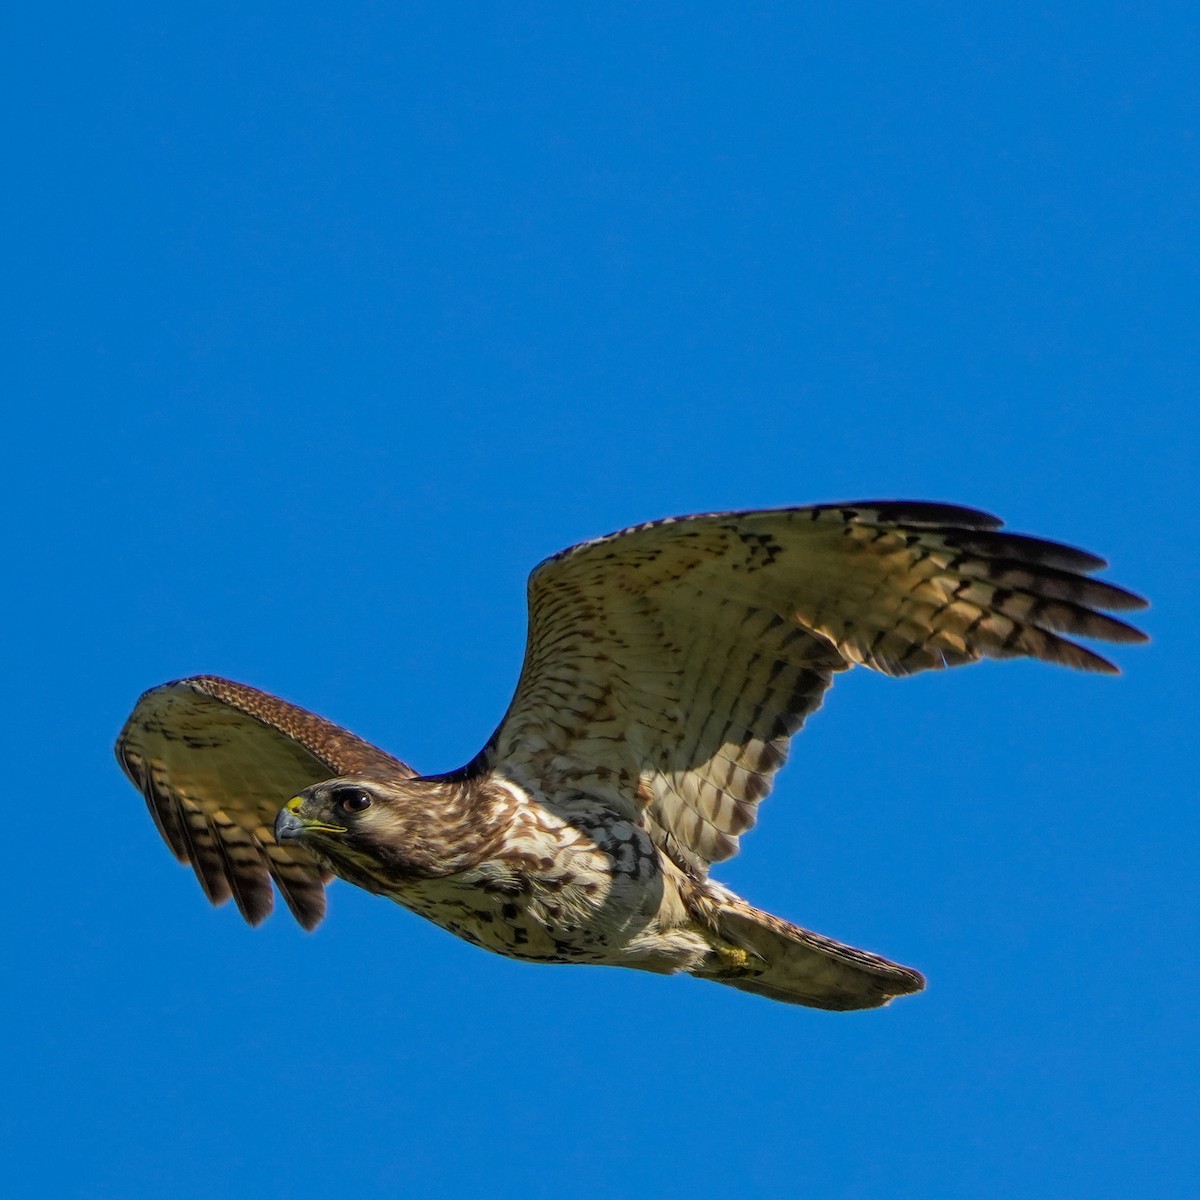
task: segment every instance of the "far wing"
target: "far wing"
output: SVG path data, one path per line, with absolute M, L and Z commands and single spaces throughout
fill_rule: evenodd
M 324 883 L 331 878 L 300 846 L 276 844 L 273 823 L 282 803 L 304 788 L 335 776 L 370 772 L 406 777 L 416 774 L 399 760 L 321 717 L 264 692 L 220 678 L 201 676 L 165 684 L 142 695 L 114 747 L 120 765 L 145 798 L 160 833 L 180 861 L 191 865 L 209 901 L 219 905 L 232 896 L 246 921 L 258 925 L 273 909 L 271 879 L 299 923 L 311 930 L 325 914 Z
M 571 548 L 541 563 L 529 580 L 529 633 L 524 668 L 510 711 L 475 766 L 555 790 L 574 787 L 606 798 L 618 812 L 644 823 L 666 853 L 694 873 L 734 854 L 804 718 L 819 705 L 834 672 L 859 663 L 894 676 L 978 659 L 1026 656 L 1088 670 L 1116 671 L 1110 663 L 1062 634 L 1125 642 L 1145 640 L 1142 633 L 1100 611 L 1143 607 L 1140 597 L 1086 576 L 1106 564 L 1096 556 L 1066 546 L 997 530 L 1001 521 L 977 511 L 941 503 L 868 502 L 678 518 L 640 526 Z

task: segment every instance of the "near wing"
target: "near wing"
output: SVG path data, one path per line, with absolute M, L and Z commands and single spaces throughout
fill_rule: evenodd
M 323 718 L 259 690 L 216 677 L 203 676 L 167 683 L 143 694 L 117 740 L 115 751 L 120 765 L 145 798 L 158 829 L 180 862 L 190 863 L 209 901 L 219 905 L 232 896 L 246 921 L 258 925 L 273 910 L 272 879 L 299 923 L 308 930 L 318 924 L 325 912 L 324 884 L 331 878 L 300 846 L 276 844 L 272 826 L 282 804 L 302 789 L 335 776 L 381 772 L 392 778 L 416 774 L 395 758 Z
M 530 576 L 528 639 L 524 667 L 513 702 L 497 732 L 474 766 L 551 789 L 574 786 L 610 800 L 615 810 L 643 823 L 674 861 L 696 873 L 734 854 L 787 751 L 788 739 L 819 704 L 834 672 L 857 662 L 894 676 L 991 657 L 1032 657 L 1088 670 L 1115 671 L 1115 666 L 1061 634 L 1123 642 L 1144 641 L 1144 634 L 1098 610 L 1143 608 L 1140 597 L 1086 575 L 1107 564 L 1093 555 L 1053 542 L 997 531 L 1001 521 L 975 509 L 899 500 L 685 517 L 643 525 L 573 547 L 543 562 Z

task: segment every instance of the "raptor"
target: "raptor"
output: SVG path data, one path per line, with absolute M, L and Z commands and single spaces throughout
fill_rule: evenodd
M 1144 607 L 1145 600 L 1093 575 L 1105 561 L 1067 545 L 1003 531 L 1000 520 L 972 509 L 925 501 L 872 501 L 682 517 L 651 522 L 571 547 L 541 563 L 531 574 L 525 663 L 509 711 L 477 757 L 457 771 L 428 777 L 339 726 L 274 696 L 212 675 L 166 683 L 143 694 L 117 740 L 116 755 L 179 861 L 190 864 L 210 902 L 233 900 L 248 923 L 258 924 L 272 911 L 274 887 L 303 928 L 314 928 L 325 912 L 325 887 L 334 875 L 391 899 L 478 946 L 524 961 L 617 965 L 664 973 L 684 972 L 778 1000 L 839 1011 L 875 1007 L 925 986 L 919 972 L 799 927 L 754 907 L 715 880 L 709 867 L 734 855 L 796 734 L 838 672 L 858 664 L 892 676 L 993 658 L 1029 657 L 1084 670 L 1114 672 L 1115 666 L 1073 638 L 1140 643 L 1145 634 L 1107 613 Z

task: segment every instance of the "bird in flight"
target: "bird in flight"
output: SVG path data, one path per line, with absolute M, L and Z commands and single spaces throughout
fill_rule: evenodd
M 805 718 L 818 707 L 835 673 L 857 664 L 894 676 L 992 658 L 1026 657 L 1111 674 L 1116 667 L 1072 637 L 1140 643 L 1146 635 L 1104 612 L 1143 608 L 1140 596 L 1092 577 L 1105 560 L 1066 545 L 1001 530 L 1000 520 L 973 509 L 923 501 L 873 501 L 681 517 L 647 523 L 571 547 L 539 564 L 528 581 L 529 628 L 523 669 L 509 711 L 477 757 L 457 771 L 428 777 L 328 720 L 258 689 L 209 675 L 166 683 L 143 694 L 116 742 L 116 754 L 178 860 L 191 865 L 210 902 L 233 901 L 249 924 L 261 923 L 273 909 L 272 883 L 303 928 L 315 928 L 325 912 L 325 885 L 335 876 L 393 900 L 477 946 L 525 961 L 618 965 L 662 973 L 682 972 L 782 1001 L 838 1011 L 875 1007 L 925 986 L 920 973 L 761 911 L 710 877 L 710 866 L 735 854 Z

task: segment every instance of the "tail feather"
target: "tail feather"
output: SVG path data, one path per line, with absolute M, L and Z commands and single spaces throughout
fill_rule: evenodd
M 726 944 L 692 974 L 784 1002 L 840 1011 L 881 1007 L 896 997 L 921 991 L 925 985 L 924 977 L 916 971 L 801 928 L 755 908 L 732 895 L 713 912 L 719 936 Z

